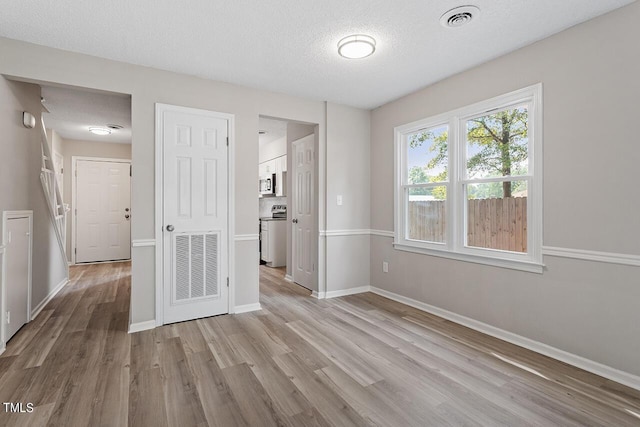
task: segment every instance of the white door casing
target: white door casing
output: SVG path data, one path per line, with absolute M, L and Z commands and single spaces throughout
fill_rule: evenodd
M 314 183 L 314 144 L 315 138 L 313 134 L 292 143 L 293 153 L 293 178 L 292 182 L 293 190 L 293 210 L 292 219 L 293 223 L 292 244 L 293 281 L 309 289 L 313 289 L 314 262 L 314 245 L 315 241 L 313 232 L 315 208 Z
M 30 312 L 31 290 L 32 238 L 32 230 L 33 224 L 31 211 L 22 211 L 20 212 L 5 212 L 3 216 L 3 233 L 5 244 L 3 267 L 4 272 L 2 295 L 3 304 L 2 311 L 2 321 L 4 329 L 2 335 L 2 340 L 5 344 L 22 326 L 31 320 Z
M 229 312 L 228 284 L 229 258 L 229 227 L 228 150 L 229 120 L 212 112 L 168 106 L 157 106 L 162 156 L 162 240 L 163 283 L 161 324 L 166 324 L 221 314 Z
M 75 263 L 122 260 L 130 259 L 131 255 L 130 219 L 131 215 L 130 186 L 130 162 L 119 160 L 108 161 L 86 160 L 76 160 L 75 169 L 76 173 L 75 222 Z

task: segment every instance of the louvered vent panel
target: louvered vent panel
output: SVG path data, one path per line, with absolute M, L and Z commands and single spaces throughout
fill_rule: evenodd
M 206 236 L 206 296 L 215 296 L 219 294 L 218 271 L 218 255 L 219 249 L 218 234 L 210 234 Z
M 204 296 L 204 253 L 205 249 L 204 244 L 204 235 L 192 235 L 191 238 L 191 297 L 195 298 Z
M 175 297 L 177 301 L 191 298 L 190 297 L 190 270 L 189 265 L 190 251 L 189 244 L 190 236 L 186 235 L 176 236 L 175 247 L 176 251 L 175 258 L 176 262 Z

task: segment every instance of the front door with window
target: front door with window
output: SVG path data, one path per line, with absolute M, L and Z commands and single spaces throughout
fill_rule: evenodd
M 163 308 L 162 323 L 166 324 L 226 313 L 229 309 L 228 298 L 228 174 L 228 120 L 211 112 L 170 106 L 158 105 L 157 112 L 161 132 L 163 179 L 162 183 L 163 211 Z

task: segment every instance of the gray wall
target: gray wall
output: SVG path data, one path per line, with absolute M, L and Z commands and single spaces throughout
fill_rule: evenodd
M 258 215 L 258 202 L 255 190 L 257 180 L 259 115 L 284 118 L 298 122 L 318 124 L 318 139 L 321 153 L 325 144 L 325 103 L 218 82 L 67 52 L 8 39 L 0 38 L 0 73 L 32 81 L 48 82 L 128 94 L 132 95 L 132 125 L 133 129 L 132 156 L 133 169 L 132 186 L 133 201 L 131 210 L 137 213 L 132 219 L 132 239 L 155 239 L 155 222 L 154 185 L 154 156 L 155 103 L 165 103 L 235 114 L 235 235 L 255 234 Z M 153 247 L 133 247 L 132 255 L 131 323 L 137 323 L 155 319 L 155 269 Z M 238 306 L 258 303 L 258 241 L 236 241 L 235 301 Z M 324 202 L 321 199 L 319 220 L 325 222 Z M 319 182 L 319 193 L 323 197 L 325 190 Z
M 2 134 L 0 141 L 0 151 L 4 160 L 0 169 L 0 212 L 8 210 L 33 210 L 33 255 L 32 278 L 32 309 L 36 308 L 67 276 L 66 264 L 59 248 L 47 208 L 44 194 L 40 181 L 41 158 L 40 119 L 41 111 L 40 88 L 35 85 L 10 81 L 0 76 L 0 127 Z M 26 129 L 22 124 L 22 111 L 27 111 L 36 116 L 38 126 L 34 129 Z M 4 236 L 0 236 L 0 241 L 4 241 Z
M 336 104 L 327 103 L 327 159 L 326 164 L 327 198 L 326 248 L 327 258 L 327 292 L 337 291 L 370 285 L 370 269 L 369 234 L 358 233 L 357 230 L 368 232 L 370 225 L 370 132 L 371 123 L 369 111 L 354 108 Z M 337 204 L 337 195 L 342 196 L 342 205 Z
M 372 111 L 371 182 L 371 229 L 393 230 L 393 127 L 541 82 L 544 86 L 544 245 L 565 248 L 640 255 L 640 224 L 637 170 L 640 163 L 640 148 L 634 126 L 638 119 L 640 92 L 640 26 L 640 2 L 629 6 L 576 27 L 460 74 Z M 521 272 L 402 252 L 392 249 L 392 238 L 373 236 L 371 240 L 371 285 L 460 314 L 629 373 L 640 375 L 640 308 L 639 268 L 635 267 L 545 256 L 546 271 L 541 275 Z M 390 261 L 390 273 L 382 274 L 381 261 Z
M 53 130 L 52 134 L 54 141 L 58 140 L 57 149 L 64 159 L 64 171 L 63 196 L 64 202 L 70 206 L 70 215 L 74 213 L 74 207 L 72 201 L 72 157 L 76 156 L 83 157 L 90 157 L 120 159 L 131 159 L 131 144 L 126 144 L 104 143 L 92 141 L 87 141 L 71 140 L 62 138 Z M 72 258 L 71 253 L 72 226 L 71 215 L 69 217 L 67 227 L 67 257 L 70 262 Z

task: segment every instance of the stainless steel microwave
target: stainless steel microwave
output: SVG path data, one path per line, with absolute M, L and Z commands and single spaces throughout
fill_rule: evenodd
M 259 181 L 259 194 L 263 196 L 268 196 L 275 195 L 276 181 L 276 174 L 271 174 L 270 176 L 261 178 Z

